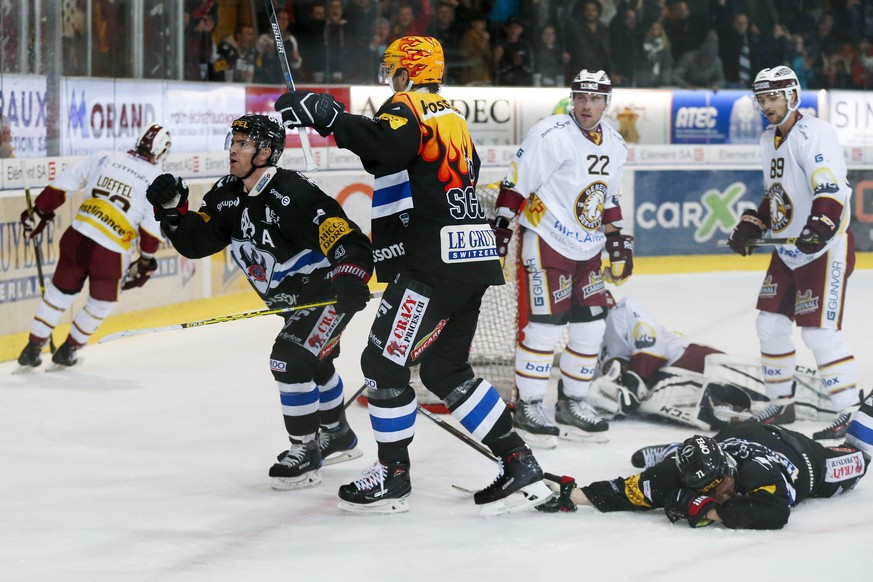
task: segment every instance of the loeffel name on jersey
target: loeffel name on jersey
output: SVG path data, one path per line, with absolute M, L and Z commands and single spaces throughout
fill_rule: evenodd
M 441 247 L 441 257 L 444 263 L 448 264 L 489 260 L 498 257 L 496 247 L 494 233 L 488 224 L 469 224 L 467 225 L 456 225 L 444 226 L 440 231 Z

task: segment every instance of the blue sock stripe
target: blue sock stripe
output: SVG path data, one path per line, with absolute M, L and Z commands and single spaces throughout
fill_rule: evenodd
M 313 387 L 313 389 L 307 392 L 280 392 L 280 400 L 282 405 L 291 407 L 306 406 L 319 402 L 319 395 L 318 390 Z
M 488 388 L 484 393 L 478 403 L 460 419 L 461 424 L 471 433 L 476 433 L 478 428 L 497 406 L 500 399 L 499 393 L 490 384 Z
M 342 381 L 340 380 L 332 387 L 319 387 L 319 395 L 321 402 L 330 402 L 342 397 L 344 387 Z
M 873 429 L 861 423 L 856 420 L 852 420 L 849 425 L 846 434 L 854 436 L 858 440 L 873 446 Z

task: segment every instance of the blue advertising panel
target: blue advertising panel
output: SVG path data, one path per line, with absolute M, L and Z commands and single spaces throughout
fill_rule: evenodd
M 671 112 L 671 144 L 752 144 L 757 143 L 766 121 L 755 108 L 750 91 L 742 90 L 723 90 L 716 93 L 705 91 L 678 90 L 673 92 Z M 802 91 L 800 111 L 806 115 L 818 116 L 818 91 Z
M 635 252 L 636 256 L 659 256 L 712 254 L 730 252 L 725 248 L 718 248 L 717 241 L 726 239 L 744 210 L 757 207 L 763 195 L 761 170 L 708 171 L 671 170 L 667 171 L 635 171 L 635 202 L 634 219 Z

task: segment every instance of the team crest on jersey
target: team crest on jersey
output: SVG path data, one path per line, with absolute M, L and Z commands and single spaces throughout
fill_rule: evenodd
M 790 198 L 780 183 L 774 183 L 767 192 L 770 200 L 771 222 L 771 228 L 773 232 L 779 232 L 788 227 L 793 217 L 793 204 Z
M 763 283 L 759 292 L 759 297 L 766 298 L 771 298 L 776 296 L 778 285 L 772 281 L 772 275 L 767 275 Z
M 249 241 L 232 240 L 231 253 L 234 260 L 260 295 L 265 295 L 269 289 L 277 261 L 273 255 L 258 248 Z
M 607 185 L 602 182 L 594 182 L 580 194 L 575 203 L 575 213 L 577 220 L 582 227 L 587 230 L 595 230 L 599 228 L 602 222 L 603 209 L 607 193 Z
M 802 292 L 797 290 L 795 308 L 795 315 L 815 312 L 819 306 L 819 297 L 812 295 L 812 289 L 808 289 Z
M 656 341 L 656 334 L 654 329 L 647 323 L 641 321 L 636 323 L 633 330 L 634 344 L 636 349 L 641 350 L 654 346 Z

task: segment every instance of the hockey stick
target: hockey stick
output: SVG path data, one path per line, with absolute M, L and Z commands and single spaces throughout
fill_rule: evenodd
M 277 57 L 279 60 L 284 74 L 286 87 L 287 91 L 294 91 L 295 87 L 284 46 L 283 36 L 279 26 L 272 0 L 263 0 L 269 17 L 277 52 Z M 318 169 L 306 129 L 305 127 L 300 127 L 298 131 L 307 171 L 314 171 Z
M 750 247 L 757 247 L 779 245 L 795 244 L 798 239 L 797 237 L 792 237 L 790 238 L 773 238 L 751 239 L 745 242 L 745 246 Z M 729 247 L 729 240 L 721 240 L 716 244 L 720 247 Z
M 42 264 L 41 250 L 38 243 L 41 236 L 32 239 L 39 285 L 41 296 L 45 295 L 45 282 Z M 27 172 L 24 160 L 21 160 L 22 180 L 24 187 L 28 216 L 32 222 L 34 218 L 34 210 L 30 190 L 27 183 Z M 56 348 L 53 339 L 53 335 L 50 331 L 49 340 L 50 353 L 55 354 Z
M 493 462 L 497 462 L 497 457 L 486 447 L 463 432 L 443 420 L 433 413 L 419 405 L 417 408 L 418 413 L 423 415 L 448 432 L 475 450 L 488 458 Z

